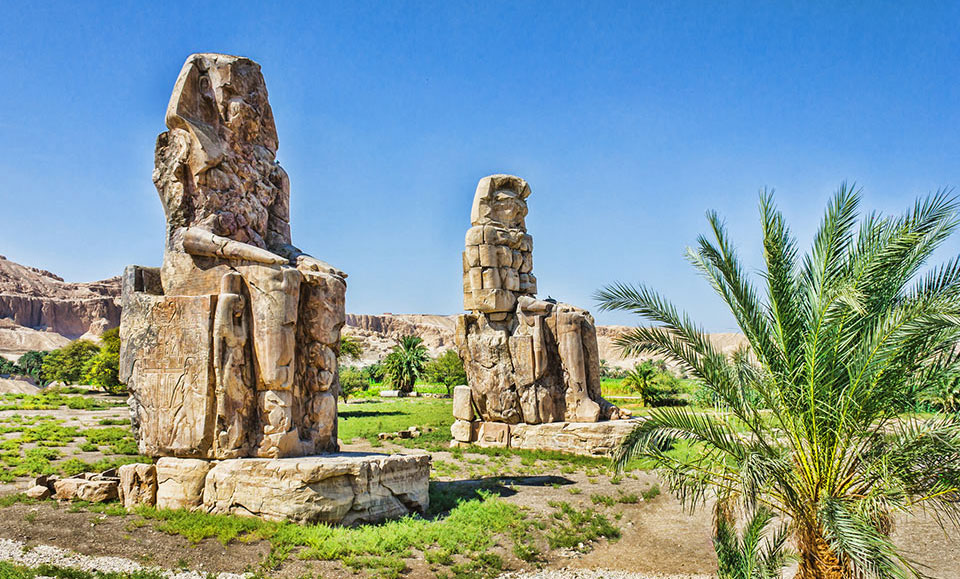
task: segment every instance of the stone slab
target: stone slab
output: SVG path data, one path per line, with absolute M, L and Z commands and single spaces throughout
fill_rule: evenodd
M 581 423 L 567 422 L 560 422 L 531 425 L 524 424 L 512 425 L 510 431 L 510 447 L 518 449 L 553 451 L 592 456 L 610 456 L 623 439 L 640 423 L 640 419 L 631 419 Z
M 462 447 L 468 440 L 482 447 L 506 447 L 527 450 L 543 450 L 591 456 L 610 456 L 623 439 L 640 423 L 640 419 L 582 422 L 557 422 L 541 424 L 518 424 L 508 425 L 500 423 L 475 421 L 471 423 L 457 421 L 451 429 L 455 444 Z
M 187 508 L 211 513 L 261 517 L 267 520 L 350 525 L 372 523 L 403 516 L 413 512 L 424 512 L 429 505 L 430 456 L 426 453 L 409 455 L 389 455 L 348 452 L 307 457 L 276 458 L 241 458 L 218 461 L 205 461 L 194 459 L 163 458 L 156 464 L 160 486 L 156 501 L 159 508 Z M 199 473 L 206 473 L 199 482 Z
M 472 401 L 472 396 L 470 387 L 465 385 L 454 386 L 453 393 L 453 415 L 457 420 L 472 421 L 475 416 Z

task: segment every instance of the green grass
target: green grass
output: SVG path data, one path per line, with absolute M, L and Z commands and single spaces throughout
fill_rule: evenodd
M 65 406 L 77 410 L 102 410 L 126 405 L 125 400 L 117 399 L 105 399 L 82 395 L 73 396 L 65 395 L 64 390 L 48 389 L 36 394 L 7 393 L 0 396 L 0 410 L 50 410 Z
M 549 505 L 557 510 L 553 513 L 554 525 L 547 531 L 547 540 L 551 549 L 569 548 L 586 549 L 588 543 L 603 538 L 615 541 L 619 539 L 621 535 L 620 530 L 601 514 L 589 508 L 580 511 L 565 502 L 550 501 Z
M 353 405 L 344 405 L 339 408 L 338 437 L 347 442 L 355 438 L 364 438 L 375 444 L 378 444 L 377 435 L 382 432 L 394 432 L 407 429 L 411 426 L 418 426 L 422 432 L 421 437 L 414 439 L 401 439 L 392 441 L 410 447 L 430 449 L 438 445 L 449 446 L 450 436 L 450 427 L 453 423 L 452 402 L 447 399 L 400 399 L 395 401 L 366 403 Z M 434 432 L 427 432 L 426 428 L 432 428 Z
M 532 523 L 522 508 L 508 503 L 492 494 L 479 491 L 476 498 L 458 501 L 445 517 L 433 519 L 410 516 L 377 525 L 365 525 L 353 528 L 323 525 L 299 525 L 287 522 L 271 522 L 253 518 L 195 512 L 159 510 L 142 506 L 136 513 L 154 522 L 157 530 L 184 537 L 194 543 L 213 537 L 221 542 L 267 540 L 272 546 L 266 567 L 274 567 L 291 555 L 307 560 L 339 560 L 348 565 L 383 571 L 398 571 L 396 562 L 412 556 L 413 549 L 424 552 L 437 551 L 447 555 L 435 559 L 452 562 L 454 554 L 473 559 L 495 546 L 501 537 L 509 537 L 514 543 L 527 540 Z
M 93 572 L 77 569 L 44 564 L 34 568 L 29 568 L 12 564 L 4 561 L 0 561 L 0 579 L 34 579 L 40 577 L 45 577 L 59 579 L 164 579 L 164 575 L 160 572 L 150 571 L 138 571 L 130 573 L 123 573 L 113 572 L 109 573 Z

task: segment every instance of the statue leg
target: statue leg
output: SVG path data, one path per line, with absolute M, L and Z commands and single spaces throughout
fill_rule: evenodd
M 586 356 L 584 351 L 580 315 L 576 312 L 558 311 L 557 316 L 558 348 L 563 370 L 566 389 L 566 410 L 565 419 L 574 422 L 596 422 L 600 415 L 600 405 L 590 399 L 588 389 L 588 378 L 586 364 Z
M 295 454 L 299 439 L 297 432 L 293 425 L 293 398 L 292 387 L 294 378 L 297 310 L 300 292 L 301 275 L 296 269 L 285 267 L 250 266 L 246 278 L 250 287 L 253 324 L 252 333 L 254 354 L 258 373 L 258 403 L 262 433 L 256 455 L 263 457 L 277 457 Z

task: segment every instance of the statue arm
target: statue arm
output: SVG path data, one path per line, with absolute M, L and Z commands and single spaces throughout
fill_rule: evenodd
M 184 233 L 183 246 L 188 253 L 195 255 L 280 265 L 288 263 L 288 258 L 282 256 L 262 248 L 223 237 L 198 227 L 188 227 Z
M 346 279 L 348 274 L 323 261 L 313 257 L 305 253 L 298 248 L 290 244 L 282 243 L 270 247 L 274 252 L 287 258 L 291 264 L 295 265 L 299 270 L 331 274 Z

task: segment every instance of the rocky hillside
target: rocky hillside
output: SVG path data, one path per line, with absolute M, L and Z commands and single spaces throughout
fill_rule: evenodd
M 0 355 L 14 357 L 29 350 L 48 350 L 56 348 L 84 335 L 95 336 L 120 323 L 120 277 L 89 283 L 69 283 L 51 272 L 18 264 L 0 255 Z
M 434 356 L 446 350 L 455 348 L 454 335 L 456 315 L 449 316 L 418 314 L 394 314 L 387 313 L 378 315 L 362 315 L 348 314 L 344 333 L 357 339 L 363 344 L 364 355 L 359 364 L 368 364 L 383 358 L 396 343 L 397 339 L 402 335 L 413 334 L 420 336 L 430 352 Z M 614 344 L 615 338 L 622 333 L 631 329 L 626 326 L 597 326 L 597 333 L 600 358 L 606 361 L 610 366 L 629 368 L 638 362 L 654 356 L 621 358 L 618 350 Z M 734 333 L 711 334 L 711 339 L 725 352 L 731 352 L 744 342 L 743 335 Z

